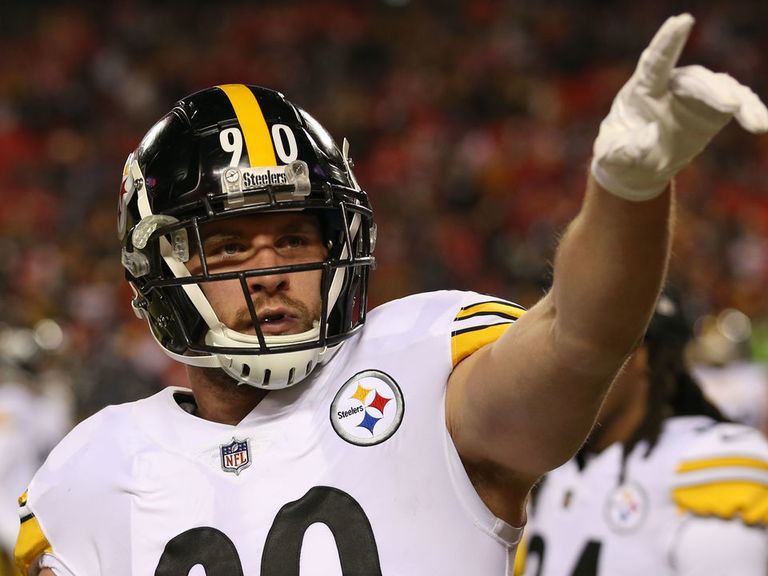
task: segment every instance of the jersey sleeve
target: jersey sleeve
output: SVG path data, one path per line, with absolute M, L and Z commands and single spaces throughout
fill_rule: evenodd
M 680 509 L 699 516 L 714 517 L 729 520 L 740 520 L 748 525 L 768 526 L 768 443 L 762 433 L 752 428 L 738 424 L 718 424 L 699 435 L 696 441 L 686 449 L 675 470 L 671 497 Z
M 20 525 L 14 553 L 15 563 L 21 574 L 34 575 L 43 565 L 42 560 L 58 562 L 52 569 L 57 575 L 70 573 L 83 574 L 109 573 L 112 566 L 103 563 L 96 543 L 98 535 L 124 533 L 124 527 L 130 521 L 129 498 L 125 488 L 130 483 L 133 443 L 129 410 L 112 408 L 103 410 L 80 423 L 50 452 L 45 462 L 30 481 L 28 490 L 20 499 Z M 127 558 L 125 538 L 116 537 L 109 540 L 110 549 L 115 551 L 109 558 Z M 112 431 L 105 423 L 114 424 Z
M 764 527 L 748 526 L 737 520 L 724 520 L 712 517 L 689 516 L 681 525 L 672 548 L 672 561 L 675 567 L 675 574 L 679 576 L 696 576 L 704 574 L 711 576 L 765 576 L 768 553 L 768 540 Z
M 50 554 L 52 550 L 51 546 L 46 536 L 44 535 L 37 519 L 27 507 L 27 491 L 19 499 L 19 504 L 20 526 L 14 554 L 15 558 L 15 563 L 21 574 L 28 574 L 30 568 L 37 559 L 43 554 Z
M 37 519 L 27 507 L 27 491 L 19 499 L 20 527 L 14 554 L 14 560 L 18 573 L 27 576 L 37 576 L 44 567 L 53 571 L 56 576 L 73 576 L 72 572 L 67 569 L 53 554 L 51 545 L 42 530 Z
M 498 339 L 525 311 L 523 307 L 511 302 L 476 293 L 467 293 L 465 301 L 453 320 L 451 334 L 452 361 L 454 366 L 482 347 Z

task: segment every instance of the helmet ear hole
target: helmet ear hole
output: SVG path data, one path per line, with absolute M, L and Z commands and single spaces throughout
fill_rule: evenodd
M 377 240 L 377 225 L 372 222 L 369 228 L 369 235 L 368 239 L 369 245 L 369 253 L 373 253 L 375 249 Z
M 348 290 L 352 297 L 347 299 L 345 314 L 345 323 L 350 324 L 354 323 L 360 311 L 360 302 L 357 296 L 360 286 L 361 280 L 359 272 L 353 272 L 350 276 L 350 285 Z

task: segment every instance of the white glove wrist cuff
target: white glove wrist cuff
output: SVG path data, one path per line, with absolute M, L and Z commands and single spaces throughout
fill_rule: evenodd
M 639 188 L 635 186 L 630 187 L 625 184 L 610 171 L 603 169 L 598 162 L 597 158 L 593 158 L 591 164 L 591 172 L 594 178 L 601 187 L 612 194 L 623 199 L 635 202 L 647 201 L 657 197 L 662 194 L 669 184 L 668 179 L 661 183 L 655 182 Z

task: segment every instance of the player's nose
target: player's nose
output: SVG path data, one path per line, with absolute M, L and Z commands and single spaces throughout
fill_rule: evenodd
M 249 288 L 252 293 L 264 293 L 269 294 L 287 290 L 290 284 L 290 274 L 286 272 L 278 272 L 261 275 L 251 276 L 248 280 L 248 284 Z M 263 248 L 254 255 L 252 262 L 252 269 L 264 270 L 279 268 L 286 265 L 283 258 L 272 248 Z

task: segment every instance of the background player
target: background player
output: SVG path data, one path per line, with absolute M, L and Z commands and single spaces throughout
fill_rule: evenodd
M 759 430 L 728 421 L 702 393 L 686 366 L 685 349 L 691 338 L 691 329 L 673 292 L 668 290 L 660 299 L 643 344 L 625 366 L 608 395 L 587 443 L 572 460 L 548 474 L 534 490 L 526 533 L 527 551 L 524 574 L 532 576 L 640 574 L 679 575 L 697 574 L 763 576 L 768 565 L 768 519 L 764 505 L 768 492 L 768 444 Z

